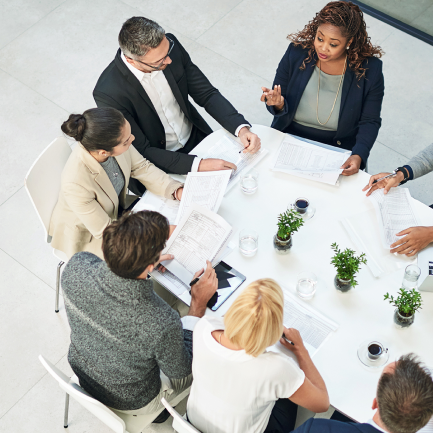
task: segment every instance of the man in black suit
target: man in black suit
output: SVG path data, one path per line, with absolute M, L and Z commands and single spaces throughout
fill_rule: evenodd
M 107 67 L 98 80 L 93 95 L 98 107 L 113 107 L 122 112 L 131 125 L 132 133 L 135 137 L 133 144 L 144 157 L 163 170 L 170 173 L 185 174 L 191 171 L 207 171 L 236 168 L 233 163 L 218 159 L 200 159 L 188 154 L 200 141 L 213 131 L 188 99 L 188 95 L 230 132 L 239 137 L 247 152 L 256 153 L 260 147 L 260 140 L 258 136 L 249 131 L 250 125 L 209 81 L 197 66 L 193 64 L 187 52 L 173 34 L 168 34 L 156 23 L 143 17 L 132 17 L 124 23 L 119 34 L 119 49 L 113 62 Z
M 427 424 L 433 415 L 433 380 L 429 370 L 419 362 L 413 354 L 409 354 L 400 357 L 398 361 L 388 364 L 384 369 L 378 383 L 376 396 L 373 401 L 372 409 L 376 411 L 372 419 L 365 423 L 343 422 L 335 420 L 346 418 L 340 414 L 330 419 L 319 419 L 311 418 L 292 432 L 295 433 L 377 433 L 381 432 L 390 433 L 415 433 Z

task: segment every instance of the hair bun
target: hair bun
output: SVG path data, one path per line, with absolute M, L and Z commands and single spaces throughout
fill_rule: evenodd
M 71 114 L 68 119 L 68 120 L 63 123 L 61 127 L 62 131 L 69 136 L 73 138 L 77 141 L 82 141 L 86 127 L 86 121 L 85 117 L 81 114 Z

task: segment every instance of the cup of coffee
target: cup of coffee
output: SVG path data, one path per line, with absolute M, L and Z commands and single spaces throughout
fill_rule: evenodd
M 369 343 L 367 347 L 367 354 L 370 360 L 375 360 L 379 359 L 382 354 L 387 351 L 380 342 L 374 341 L 370 343 Z
M 297 212 L 301 214 L 305 214 L 307 212 L 309 204 L 310 204 L 308 199 L 306 198 L 301 197 L 301 198 L 296 199 L 295 204 L 295 208 Z

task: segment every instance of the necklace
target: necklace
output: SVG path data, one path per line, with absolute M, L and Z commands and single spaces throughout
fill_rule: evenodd
M 319 102 L 320 84 L 320 79 L 321 71 L 320 62 L 319 65 L 319 70 L 318 87 L 317 98 L 316 111 L 316 115 L 318 123 L 323 126 L 327 124 L 333 112 L 340 90 L 346 68 L 347 60 L 347 56 L 346 56 L 344 64 L 343 70 L 340 81 L 334 101 L 331 111 L 326 121 L 323 123 L 319 120 L 318 111 Z

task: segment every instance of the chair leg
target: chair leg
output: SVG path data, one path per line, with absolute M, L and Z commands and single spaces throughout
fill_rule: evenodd
M 55 305 L 55 312 L 58 313 L 59 311 L 59 297 L 60 279 L 60 272 L 61 268 L 64 263 L 63 261 L 60 261 L 57 267 L 56 286 Z
M 69 401 L 69 395 L 70 394 L 66 393 L 65 405 L 64 420 L 64 428 L 67 428 L 68 426 L 68 419 Z

